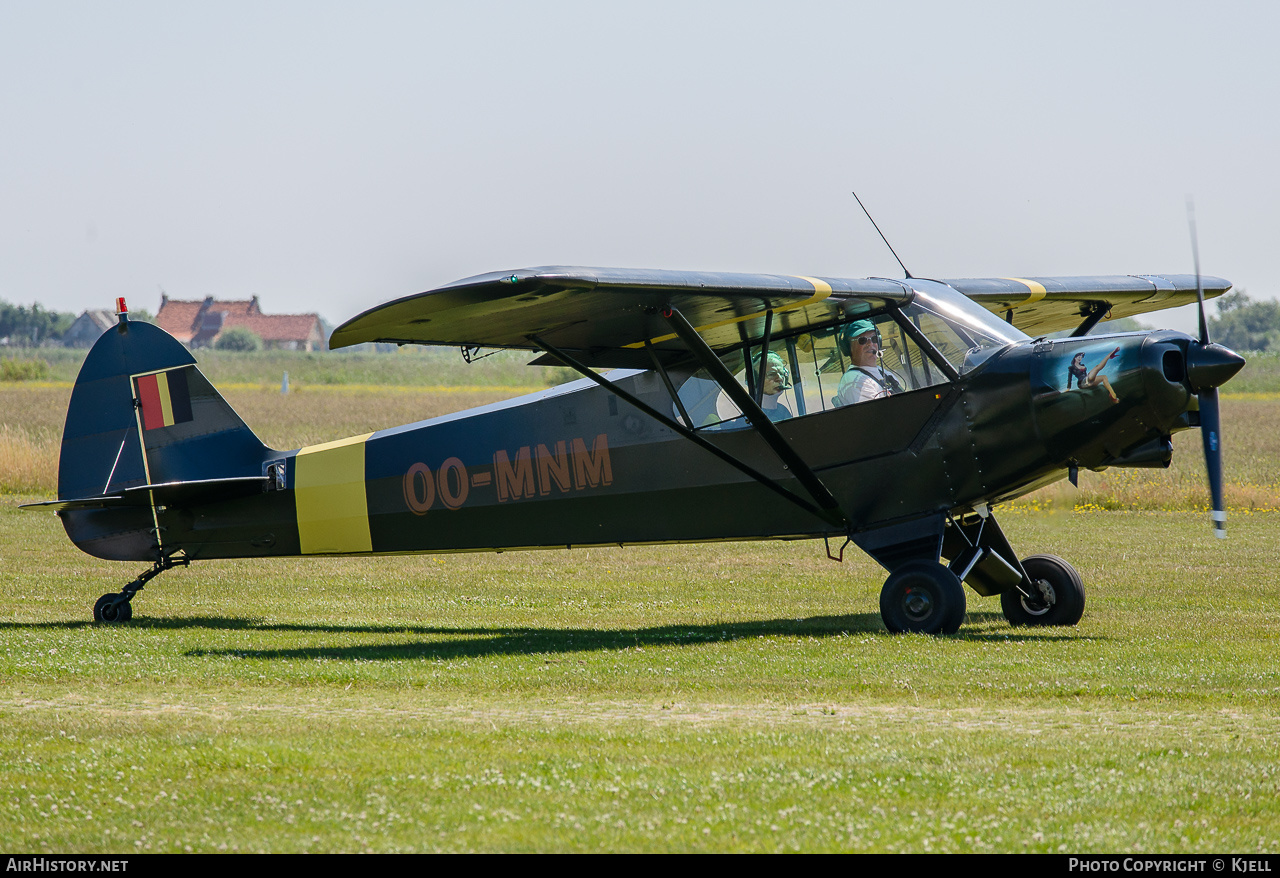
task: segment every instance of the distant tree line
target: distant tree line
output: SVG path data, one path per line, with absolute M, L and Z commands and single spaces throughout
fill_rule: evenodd
M 32 347 L 48 344 L 59 344 L 77 318 L 77 314 L 48 309 L 38 303 L 29 306 L 15 305 L 0 299 L 0 345 Z M 154 322 L 154 317 L 144 309 L 129 311 L 130 319 L 137 321 Z
M 1228 294 L 1216 300 L 1218 316 L 1208 321 L 1209 333 L 1212 341 L 1238 351 L 1280 351 L 1280 302 L 1274 300 L 1256 301 L 1250 299 L 1244 289 Z
M 47 341 L 60 341 L 63 335 L 75 320 L 77 315 L 67 312 L 62 312 L 46 309 L 36 302 L 30 306 L 14 305 L 0 300 L 0 339 L 11 345 L 24 346 L 36 346 Z

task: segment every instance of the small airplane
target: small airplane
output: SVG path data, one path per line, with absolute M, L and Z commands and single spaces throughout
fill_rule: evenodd
M 1201 277 L 1197 275 L 962 279 L 872 279 L 554 267 L 484 274 L 372 308 L 333 331 L 332 348 L 371 342 L 458 346 L 469 361 L 481 347 L 536 351 L 532 365 L 568 365 L 584 378 L 545 391 L 447 416 L 290 451 L 266 448 L 207 380 L 186 348 L 154 325 L 131 321 L 121 298 L 117 323 L 90 350 L 73 389 L 61 447 L 58 500 L 26 507 L 56 511 L 75 546 L 100 559 L 152 562 L 149 570 L 93 606 L 98 623 L 128 622 L 136 593 L 161 572 L 199 560 L 310 555 L 374 555 L 763 539 L 823 539 L 834 561 L 851 541 L 889 571 L 879 599 L 882 618 L 890 632 L 955 633 L 966 614 L 965 583 L 981 596 L 998 596 L 1012 625 L 1075 625 L 1084 611 L 1085 592 L 1077 570 L 1055 555 L 1018 557 L 995 518 L 996 506 L 1087 468 L 1168 466 L 1173 432 L 1199 426 L 1204 438 L 1216 533 L 1225 535 L 1217 388 L 1242 368 L 1242 357 L 1208 340 L 1203 301 L 1231 289 L 1228 281 Z M 1199 300 L 1200 338 L 1169 330 L 1087 336 L 1107 314 L 1120 317 Z

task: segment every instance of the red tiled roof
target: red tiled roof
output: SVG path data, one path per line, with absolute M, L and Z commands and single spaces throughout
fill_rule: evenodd
M 191 343 L 193 339 L 205 343 L 213 341 L 220 332 L 233 327 L 245 327 L 267 342 L 323 342 L 323 334 L 318 314 L 266 315 L 261 313 L 257 299 L 224 301 L 208 298 L 202 301 L 173 300 L 164 297 L 156 317 L 155 324 L 182 342 Z
M 317 340 L 319 336 L 319 318 L 316 314 L 302 315 L 264 315 L 260 314 L 244 315 L 233 312 L 226 312 L 222 327 L 224 331 L 233 327 L 246 327 L 266 342 L 277 341 L 304 341 L 312 337 L 313 329 Z
M 181 342 L 189 342 L 194 335 L 198 318 L 201 314 L 203 301 L 183 301 L 164 299 L 155 319 L 155 324 Z
M 256 297 L 250 300 L 214 300 L 208 310 L 214 310 L 237 315 L 250 315 L 261 314 Z

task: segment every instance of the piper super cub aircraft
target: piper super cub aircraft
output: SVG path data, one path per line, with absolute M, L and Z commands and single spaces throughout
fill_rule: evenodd
M 154 325 L 129 321 L 121 300 L 119 322 L 90 349 L 72 393 L 61 450 L 58 500 L 32 506 L 56 511 L 73 543 L 95 557 L 153 564 L 120 592 L 103 595 L 93 609 L 97 622 L 128 622 L 134 596 L 151 578 L 174 566 L 221 558 L 420 553 L 752 539 L 814 539 L 856 544 L 889 571 L 880 599 L 883 622 L 891 632 L 954 633 L 966 614 L 964 582 L 981 596 L 1000 596 L 1004 615 L 1015 625 L 1074 625 L 1084 612 L 1084 589 L 1078 573 L 1063 559 L 1040 554 L 1019 560 L 992 513 L 998 505 L 1085 468 L 1168 466 L 1173 431 L 1199 426 L 1204 434 L 1216 529 L 1224 528 L 1217 388 L 1244 365 L 1240 356 L 1208 341 L 1198 275 L 954 280 L 876 279 L 547 267 L 476 276 L 368 310 L 333 332 L 332 348 L 370 342 L 459 346 L 468 360 L 478 347 L 538 351 L 534 364 L 565 364 L 584 379 L 482 408 L 293 451 L 265 447 L 202 374 L 188 350 Z M 1097 321 L 1182 304 L 1200 298 L 1201 338 L 1170 331 L 1086 336 Z M 1203 292 L 1213 297 L 1231 288 L 1224 279 L 1204 278 Z M 1050 340 L 1042 334 L 1073 327 L 1071 338 Z

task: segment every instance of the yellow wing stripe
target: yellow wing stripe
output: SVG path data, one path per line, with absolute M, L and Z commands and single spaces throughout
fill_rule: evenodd
M 820 279 L 803 276 L 796 276 L 812 284 L 816 293 L 808 299 L 773 309 L 775 314 L 782 312 L 805 307 L 823 300 L 830 296 L 832 292 L 830 285 Z M 751 313 L 695 327 L 696 331 L 700 333 L 709 330 L 741 322 L 758 317 L 763 312 L 757 311 Z M 655 344 L 677 338 L 676 334 L 672 333 L 649 339 L 648 344 Z M 642 348 L 646 345 L 644 341 L 623 346 L 628 349 L 635 349 Z
M 297 523 L 302 554 L 346 554 L 372 551 L 365 478 L 365 447 L 370 434 L 304 448 L 296 455 L 294 479 Z
M 1041 284 L 1032 280 L 1017 278 L 1003 278 L 1014 281 L 1025 285 L 1031 293 L 1027 298 L 1019 302 L 1011 304 L 1009 308 L 1017 308 L 1034 303 L 1042 299 L 1046 296 L 1047 292 L 1046 288 Z

